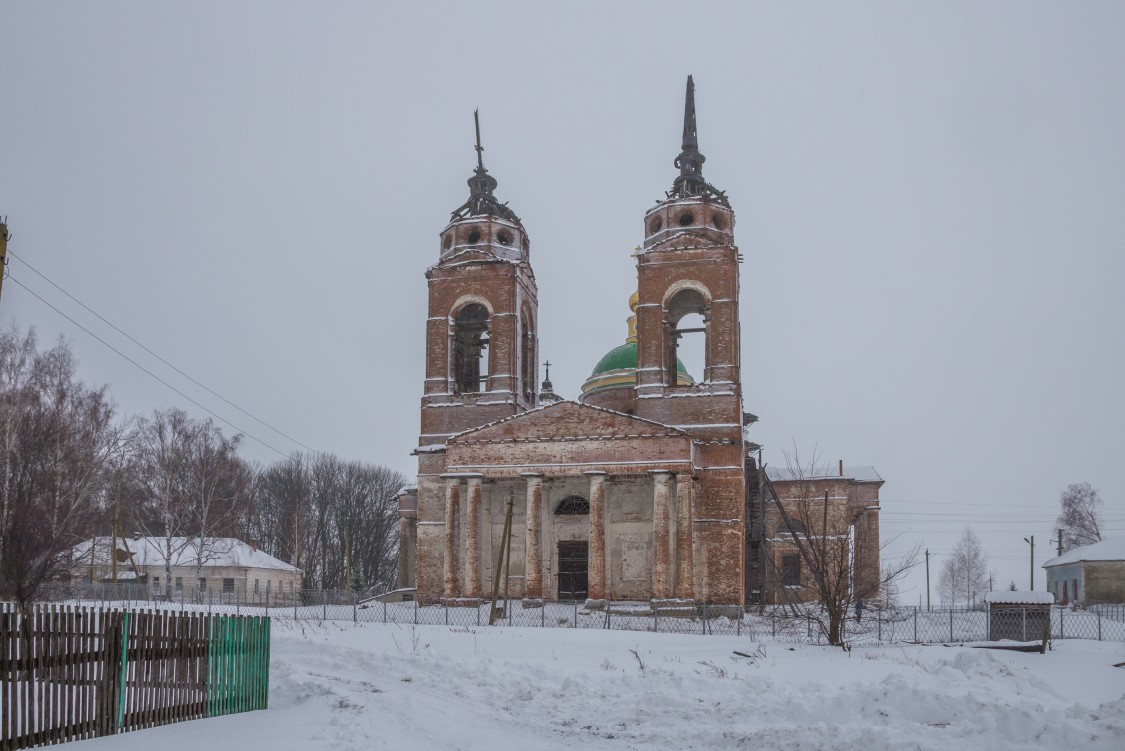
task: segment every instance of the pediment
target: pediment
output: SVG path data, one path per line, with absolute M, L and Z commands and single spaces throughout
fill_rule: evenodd
M 533 442 L 602 439 L 688 436 L 682 430 L 648 420 L 602 408 L 569 401 L 561 401 L 464 432 L 450 439 L 449 444 L 462 444 L 492 442 Z

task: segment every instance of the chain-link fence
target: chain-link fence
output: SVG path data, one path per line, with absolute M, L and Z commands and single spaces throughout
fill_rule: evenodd
M 52 588 L 43 598 L 52 601 L 79 601 L 106 606 L 188 610 L 215 613 L 267 616 L 298 621 L 341 621 L 451 626 L 456 628 L 481 627 L 493 623 L 506 626 L 598 629 L 745 636 L 754 640 L 827 644 L 827 621 L 822 611 L 812 606 L 797 610 L 779 607 L 742 613 L 737 607 L 686 603 L 612 602 L 602 609 L 586 609 L 584 599 L 563 599 L 557 602 L 511 600 L 498 602 L 494 613 L 490 600 L 463 598 L 421 603 L 412 599 L 393 602 L 354 592 L 326 590 L 299 590 L 276 596 L 272 592 L 250 593 L 210 589 L 157 593 L 143 586 L 92 585 L 77 583 Z M 1049 622 L 1050 638 L 1125 641 L 1125 606 L 1099 606 L 1084 610 L 1056 607 L 1049 610 L 1019 609 L 991 613 L 983 609 L 866 609 L 858 619 L 853 614 L 842 623 L 843 639 L 850 643 L 929 643 L 972 642 L 1008 639 L 1040 641 Z

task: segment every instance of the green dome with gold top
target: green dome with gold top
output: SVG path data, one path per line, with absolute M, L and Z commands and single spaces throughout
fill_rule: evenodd
M 628 320 L 628 336 L 625 343 L 611 350 L 600 359 L 582 388 L 583 394 L 610 388 L 631 387 L 636 384 L 636 372 L 638 365 L 638 352 L 636 332 L 636 323 L 637 293 L 630 297 L 629 303 L 633 314 Z M 684 386 L 694 384 L 694 380 L 681 360 L 677 359 L 677 385 Z

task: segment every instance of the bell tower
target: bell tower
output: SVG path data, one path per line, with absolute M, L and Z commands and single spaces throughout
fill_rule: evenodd
M 726 195 L 705 180 L 701 170 L 706 158 L 699 152 L 693 78 L 687 77 L 682 149 L 674 164 L 680 171 L 666 197 L 645 214 L 644 246 L 637 254 L 639 304 L 637 308 L 638 361 L 635 414 L 686 430 L 699 440 L 741 443 L 742 415 L 740 372 L 739 287 L 739 256 L 733 237 L 734 215 Z M 694 337 L 703 354 L 702 363 L 686 364 L 695 382 L 685 385 L 678 377 L 678 358 L 686 337 Z
M 442 445 L 452 435 L 535 407 L 538 399 L 537 289 L 529 258 L 530 241 L 519 217 L 493 195 L 498 183 L 484 167 L 478 115 L 475 111 L 477 166 L 468 181 L 470 196 L 466 202 L 452 213 L 451 221 L 439 234 L 439 260 L 426 271 L 429 304 L 426 326 L 426 372 L 421 408 L 421 431 L 419 446 Z

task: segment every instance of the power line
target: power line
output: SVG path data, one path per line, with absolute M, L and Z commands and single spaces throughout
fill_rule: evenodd
M 321 453 L 277 428 L 224 397 L 161 356 L 98 313 L 13 252 L 9 254 L 83 308 L 151 355 L 193 383 L 227 404 L 279 435 L 315 454 Z M 27 286 L 21 284 L 26 290 Z
M 113 346 L 36 293 L 9 273 L 7 278 L 20 286 L 43 303 L 139 369 L 206 412 L 235 430 L 287 459 L 288 455 L 266 442 L 239 427 L 173 386 Z

